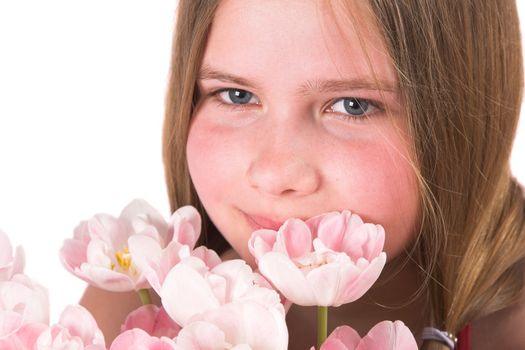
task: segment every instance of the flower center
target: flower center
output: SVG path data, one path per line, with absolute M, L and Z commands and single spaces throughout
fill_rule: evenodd
M 132 262 L 131 256 L 129 252 L 129 250 L 127 246 L 126 246 L 121 250 L 116 252 L 115 255 L 116 260 L 118 264 L 124 271 L 128 271 L 130 269 Z

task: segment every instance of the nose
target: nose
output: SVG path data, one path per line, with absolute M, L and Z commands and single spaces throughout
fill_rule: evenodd
M 306 135 L 301 136 L 297 131 L 286 134 L 283 129 L 273 128 L 274 132 L 263 133 L 258 139 L 257 146 L 247 172 L 249 184 L 260 192 L 274 196 L 305 196 L 316 192 L 321 184 L 321 172 L 314 158 L 312 140 Z

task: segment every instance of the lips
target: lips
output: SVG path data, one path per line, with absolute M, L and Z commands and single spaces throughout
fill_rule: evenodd
M 247 220 L 250 225 L 254 230 L 261 229 L 269 229 L 277 231 L 282 225 L 284 221 L 279 221 L 273 220 L 263 216 L 255 215 L 248 214 L 243 212 Z

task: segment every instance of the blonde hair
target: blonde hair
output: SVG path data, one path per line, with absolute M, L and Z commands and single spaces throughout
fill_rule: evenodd
M 431 320 L 430 325 L 456 333 L 468 322 L 515 303 L 522 289 L 522 262 L 525 251 L 525 220 L 523 194 L 510 174 L 509 160 L 521 104 L 523 77 L 520 34 L 515 2 L 508 0 L 475 1 L 393 0 L 369 0 L 370 7 L 384 36 L 393 62 L 396 67 L 415 153 L 415 165 L 418 170 L 422 207 L 420 230 L 413 257 L 427 275 Z M 184 204 L 193 204 L 201 210 L 207 229 L 200 243 L 220 251 L 229 247 L 205 214 L 190 180 L 185 155 L 187 134 L 194 104 L 198 98 L 195 85 L 209 30 L 218 1 L 180 0 L 174 40 L 170 82 L 167 95 L 163 146 L 166 179 L 172 211 Z M 446 349 L 441 344 L 426 342 L 423 348 Z
M 433 326 L 455 333 L 472 320 L 498 310 L 515 302 L 522 288 L 522 261 L 525 250 L 524 209 L 522 193 L 510 174 L 509 160 L 521 104 L 523 78 L 521 44 L 516 6 L 513 1 L 500 0 L 488 1 L 407 1 L 371 0 L 370 4 L 382 29 L 398 72 L 400 85 L 407 107 L 407 117 L 411 127 L 425 205 L 417 259 L 430 274 L 429 287 Z
M 172 212 L 181 206 L 190 204 L 196 207 L 202 216 L 203 226 L 203 234 L 199 237 L 198 245 L 205 245 L 215 250 L 220 254 L 229 248 L 229 245 L 212 223 L 199 200 L 190 178 L 186 160 L 186 142 L 193 108 L 198 98 L 195 86 L 213 16 L 218 5 L 218 0 L 193 1 L 181 0 L 178 5 L 178 12 L 172 47 L 171 69 L 166 98 L 166 106 L 163 133 L 163 157 L 168 195 Z

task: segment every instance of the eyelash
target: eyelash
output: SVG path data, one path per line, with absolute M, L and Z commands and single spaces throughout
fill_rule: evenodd
M 228 103 L 223 100 L 220 96 L 221 93 L 231 91 L 241 91 L 246 92 L 251 94 L 250 92 L 246 90 L 234 88 L 222 88 L 224 89 L 219 89 L 210 93 L 209 96 L 214 98 L 214 100 L 219 107 L 223 108 L 227 108 L 232 111 L 246 111 L 249 104 L 240 104 Z M 252 94 L 254 97 L 255 95 Z
M 336 114 L 344 120 L 363 121 L 371 117 L 373 114 L 384 111 L 383 105 L 370 99 L 355 97 L 343 97 L 332 100 L 324 110 L 332 109 L 339 102 L 346 100 L 357 100 L 359 105 L 364 104 L 371 106 L 374 110 L 371 112 L 366 111 L 361 115 L 353 115 L 349 113 L 343 113 L 335 111 L 328 111 L 328 113 Z M 246 111 L 248 106 L 253 104 L 245 103 L 247 104 L 238 104 L 225 102 L 220 96 L 220 93 L 232 91 L 240 91 L 248 93 L 253 97 L 257 96 L 246 90 L 234 88 L 223 88 L 212 92 L 207 96 L 213 97 L 217 105 L 222 108 L 227 108 L 232 111 Z M 259 106 L 259 103 L 255 104 Z
M 368 99 L 356 97 L 344 97 L 333 100 L 329 103 L 329 107 L 325 108 L 325 111 L 329 109 L 333 109 L 336 104 L 345 100 L 354 100 L 358 104 L 361 109 L 365 105 L 370 108 L 371 107 L 373 111 L 363 111 L 363 115 L 353 115 L 348 112 L 344 113 L 336 111 L 329 111 L 329 113 L 337 114 L 339 116 L 344 120 L 351 120 L 355 121 L 360 122 L 364 121 L 370 118 L 375 114 L 383 111 L 384 110 L 380 103 Z

